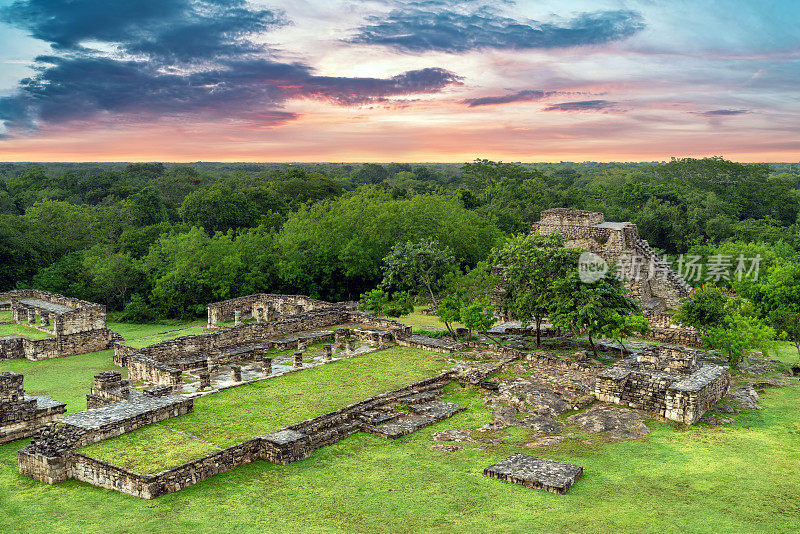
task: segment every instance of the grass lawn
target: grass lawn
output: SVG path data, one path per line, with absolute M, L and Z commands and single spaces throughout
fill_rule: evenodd
M 196 399 L 193 413 L 171 419 L 156 427 L 152 425 L 122 436 L 91 445 L 82 450 L 85 454 L 141 472 L 157 472 L 180 464 L 198 456 L 194 447 L 178 443 L 169 457 L 160 457 L 159 452 L 163 448 L 160 441 L 175 434 L 165 426 L 202 438 L 224 448 L 258 435 L 264 434 L 364 399 L 434 375 L 450 366 L 437 354 L 406 347 L 394 347 L 372 353 L 361 355 L 275 378 L 229 389 Z
M 446 330 L 445 324 L 441 322 L 437 316 L 431 316 L 423 315 L 422 310 L 428 307 L 426 306 L 416 306 L 414 310 L 411 314 L 405 315 L 395 319 L 396 320 L 415 329 L 440 330 Z M 463 325 L 459 323 L 453 323 L 450 325 L 454 328 L 462 327 Z
M 800 396 L 799 386 L 768 390 L 762 398 L 764 410 L 738 414 L 736 423 L 723 427 L 685 426 L 650 422 L 652 433 L 644 439 L 614 443 L 573 441 L 549 448 L 526 448 L 527 430 L 515 428 L 486 435 L 508 439 L 505 444 L 463 443 L 457 452 L 430 451 L 432 431 L 454 428 L 476 428 L 491 419 L 477 390 L 455 386 L 445 398 L 466 405 L 468 410 L 442 422 L 395 441 L 361 433 L 315 452 L 312 457 L 285 467 L 259 461 L 150 502 L 71 480 L 50 487 L 16 473 L 16 452 L 25 442 L 0 446 L 0 523 L 6 532 L 148 532 L 203 531 L 226 532 L 614 532 L 790 532 L 800 530 L 800 426 L 796 412 Z M 483 477 L 483 468 L 517 451 L 580 464 L 586 473 L 564 497 Z
M 86 395 L 93 384 L 93 375 L 106 370 L 119 370 L 125 376 L 126 370 L 112 364 L 113 350 L 107 350 L 87 354 L 36 361 L 21 359 L 8 360 L 0 362 L 0 372 L 9 371 L 24 374 L 24 386 L 26 393 L 34 395 L 42 395 L 66 403 L 68 412 L 72 413 L 86 410 Z
M 55 337 L 51 333 L 47 333 L 25 325 L 16 323 L 4 324 L 0 325 L 0 337 L 7 336 L 16 335 L 31 339 L 42 339 Z
M 113 322 L 107 322 L 107 327 L 123 336 L 125 344 L 138 348 L 182 336 L 206 333 L 207 319 L 198 319 L 193 321 L 174 321 L 170 322 L 141 324 Z
M 0 311 L 0 322 L 8 322 L 13 320 L 13 315 L 11 311 L 9 310 L 2 310 L 4 311 Z

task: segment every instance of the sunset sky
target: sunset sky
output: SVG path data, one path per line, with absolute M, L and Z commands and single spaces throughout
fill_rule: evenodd
M 800 0 L 687 0 L 373 1 L 307 0 L 279 1 L 201 0 L 0 0 L 0 161 L 468 161 L 477 157 L 510 161 L 663 160 L 671 157 L 720 155 L 739 161 L 800 161 Z

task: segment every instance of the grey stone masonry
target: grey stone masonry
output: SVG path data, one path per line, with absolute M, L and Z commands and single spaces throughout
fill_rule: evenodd
M 14 322 L 24 324 L 53 336 L 42 339 L 30 339 L 24 336 L 14 342 L 0 342 L 0 359 L 24 357 L 33 360 L 39 360 L 87 353 L 109 348 L 122 337 L 106 327 L 106 306 L 34 289 L 21 289 L 0 293 L 0 301 L 7 302 Z
M 636 225 L 629 222 L 605 222 L 603 213 L 561 208 L 547 209 L 541 213 L 541 220 L 533 225 L 532 231 L 545 235 L 560 234 L 565 240 L 565 246 L 577 248 L 597 254 L 610 264 L 618 263 L 623 269 L 638 270 L 640 276 L 626 280 L 634 296 L 639 299 L 645 312 L 660 312 L 677 307 L 681 299 L 690 295 L 692 288 L 680 275 L 673 270 L 665 260 L 657 255 L 646 241 L 639 237 Z
M 118 402 L 126 400 L 130 394 L 129 381 L 121 379 L 121 373 L 117 371 L 105 371 L 94 376 L 94 384 L 87 396 L 87 408 L 90 409 L 100 407 L 114 402 Z
M 45 425 L 66 412 L 66 404 L 44 397 L 24 394 L 23 375 L 4 371 L 0 376 L 0 444 L 31 436 Z
M 516 453 L 497 463 L 484 469 L 484 475 L 531 488 L 542 489 L 558 494 L 564 494 L 583 475 L 583 468 L 577 465 L 559 462 L 553 460 Z
M 710 407 L 725 395 L 731 382 L 729 369 L 725 366 L 698 360 L 704 353 L 691 349 L 663 346 L 653 346 L 636 355 L 624 359 L 599 373 L 596 380 L 595 394 L 599 401 L 619 404 L 653 413 L 669 419 L 689 424 L 697 422 Z

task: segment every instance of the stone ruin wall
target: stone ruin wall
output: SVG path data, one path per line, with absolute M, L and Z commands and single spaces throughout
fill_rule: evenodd
M 599 373 L 596 380 L 595 394 L 599 401 L 622 405 L 656 414 L 666 418 L 688 424 L 693 424 L 700 420 L 703 414 L 725 395 L 731 383 L 731 376 L 727 367 L 708 363 L 695 363 L 693 368 L 682 371 L 650 369 L 646 363 L 642 363 L 640 357 L 628 358 Z M 695 362 L 700 352 L 689 349 L 679 349 L 655 346 L 654 351 L 681 352 L 686 357 Z
M 122 420 L 116 420 L 90 428 L 78 426 L 62 421 L 51 423 L 38 431 L 30 445 L 18 451 L 18 473 L 49 484 L 53 484 L 71 478 L 74 453 L 76 449 L 101 441 L 127 433 L 152 423 L 155 423 L 193 411 L 193 399 L 185 398 L 179 402 L 153 409 Z
M 354 310 L 356 303 L 332 303 L 315 299 L 302 295 L 258 294 L 254 294 L 224 301 L 208 304 L 208 328 L 216 327 L 218 323 L 233 320 L 238 315 L 241 321 L 252 317 L 259 321 L 271 321 L 281 316 L 293 315 L 335 307 L 343 307 Z
M 106 306 L 39 290 L 27 289 L 0 293 L 0 301 L 8 301 L 7 307 L 11 309 L 14 321 L 24 324 L 54 335 L 56 337 L 35 340 L 17 336 L 8 339 L 0 340 L 0 359 L 23 358 L 38 360 L 68 356 L 109 349 L 121 337 L 106 327 Z M 38 308 L 19 303 L 19 299 L 34 299 L 74 309 L 67 312 L 57 314 Z M 41 317 L 40 321 L 35 320 L 36 314 Z
M 347 323 L 355 323 L 391 330 L 395 339 L 405 339 L 411 336 L 411 328 L 396 321 L 350 310 L 344 307 L 329 307 L 321 310 L 305 313 L 270 322 L 247 323 L 205 334 L 185 336 L 137 349 L 118 344 L 115 348 L 114 363 L 128 368 L 128 376 L 130 380 L 144 380 L 158 384 L 168 385 L 177 389 L 182 386 L 182 374 L 180 360 L 189 359 L 204 359 L 213 354 L 224 349 L 251 344 L 270 343 L 275 338 Z
M 4 371 L 0 376 L 0 443 L 6 443 L 31 436 L 40 428 L 66 412 L 66 405 L 44 397 L 26 395 L 23 386 L 23 375 Z
M 270 435 L 258 436 L 170 469 L 154 474 L 143 474 L 73 451 L 89 443 L 70 445 L 70 451 L 59 457 L 50 457 L 20 453 L 20 473 L 51 484 L 72 478 L 97 486 L 148 499 L 179 491 L 209 478 L 257 460 L 264 460 L 285 465 L 310 456 L 317 449 L 337 442 L 361 430 L 360 415 L 365 412 L 378 409 L 397 401 L 398 397 L 440 389 L 452 380 L 452 372 L 447 371 L 437 376 L 408 385 L 393 391 L 377 395 L 342 408 L 292 425 Z M 269 437 L 286 431 L 294 432 L 303 437 L 284 445 L 275 442 Z

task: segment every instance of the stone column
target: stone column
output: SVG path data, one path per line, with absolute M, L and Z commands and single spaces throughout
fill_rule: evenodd
M 303 364 L 303 353 L 301 350 L 297 350 L 294 354 L 294 368 L 301 368 Z
M 231 365 L 232 375 L 233 380 L 237 382 L 242 382 L 241 366 L 237 365 Z
M 307 341 L 302 339 L 298 339 L 297 344 L 297 351 L 304 352 L 307 348 Z
M 330 344 L 324 344 L 323 347 L 323 358 L 325 362 L 329 362 L 332 361 L 332 345 Z
M 241 324 L 241 314 L 239 311 L 235 311 L 234 314 L 234 326 L 237 326 Z
M 262 372 L 264 376 L 269 376 L 272 372 L 272 357 L 262 356 Z
M 40 318 L 40 326 L 42 327 L 46 327 L 50 326 L 50 324 L 49 315 L 43 313 Z
M 35 309 L 31 308 L 30 307 L 27 311 L 27 321 L 29 325 L 35 325 L 36 321 L 36 313 Z
M 352 355 L 355 353 L 356 349 L 356 344 L 354 339 L 348 339 L 346 343 L 346 352 L 348 355 Z
M 337 329 L 334 333 L 335 339 L 335 343 L 337 350 L 344 350 L 347 338 L 347 329 Z
M 211 387 L 211 381 L 210 372 L 207 370 L 203 370 L 199 372 L 199 377 L 200 381 L 199 385 L 199 389 L 205 389 Z

